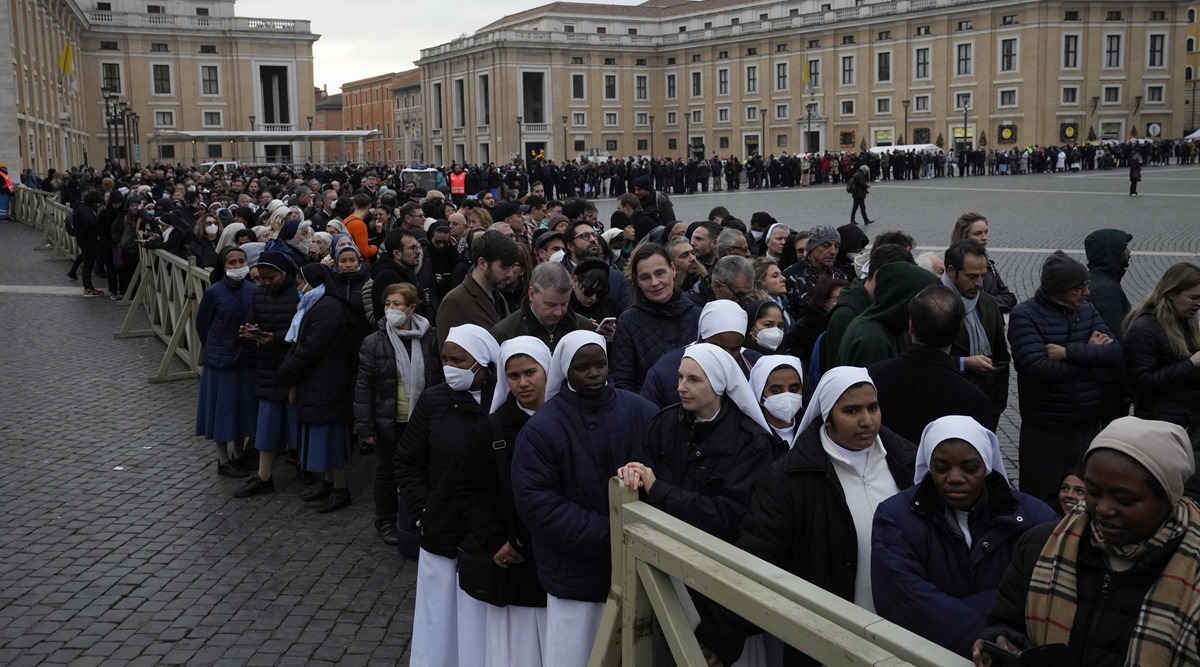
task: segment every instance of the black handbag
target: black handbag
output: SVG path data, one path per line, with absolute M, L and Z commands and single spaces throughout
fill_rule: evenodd
M 485 553 L 472 536 L 468 536 L 457 550 L 459 582 L 459 587 L 473 598 L 491 605 L 502 607 L 508 604 L 514 582 L 513 568 L 502 568 L 496 565 L 491 554 Z M 490 414 L 489 419 L 493 437 L 492 448 L 497 463 L 502 498 L 511 494 L 510 462 L 505 455 L 508 444 L 504 436 L 498 414 Z M 515 525 L 515 517 L 509 515 L 508 503 L 503 503 L 505 524 L 509 528 Z

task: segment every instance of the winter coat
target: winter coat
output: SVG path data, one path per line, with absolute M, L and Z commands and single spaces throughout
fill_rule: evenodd
M 840 344 L 850 323 L 872 303 L 872 296 L 867 292 L 862 279 L 857 279 L 844 289 L 828 316 L 824 339 L 821 344 L 821 369 L 828 369 L 836 366 Z M 807 366 L 812 357 L 801 359 Z
M 529 528 L 538 565 L 538 578 L 546 592 L 559 598 L 602 603 L 608 596 L 611 574 L 607 484 L 619 467 L 626 464 L 657 408 L 637 395 L 613 387 L 610 382 L 599 397 L 585 398 L 565 387 L 533 415 L 519 435 L 512 465 L 512 484 L 516 509 Z
M 374 318 L 380 321 L 384 316 L 384 293 L 387 287 L 400 283 L 410 283 L 421 297 L 421 290 L 416 273 L 409 267 L 404 266 L 395 261 L 391 255 L 383 255 L 369 268 L 372 281 L 370 296 Z M 417 313 L 432 321 L 434 317 L 427 301 L 422 298 L 422 304 L 416 309 Z
M 908 302 L 925 287 L 939 283 L 938 278 L 932 273 L 912 264 L 896 263 L 881 267 L 877 273 L 877 283 L 874 302 L 847 326 L 839 347 L 838 365 L 864 366 L 897 356 L 907 345 L 907 335 L 909 327 Z
M 795 356 L 807 365 L 812 355 L 812 351 L 819 336 L 826 331 L 830 313 L 819 307 L 807 303 L 801 305 L 799 309 L 799 315 L 792 326 L 785 331 L 785 336 L 780 347 L 783 352 Z
M 532 336 L 542 341 L 553 351 L 559 340 L 568 333 L 578 330 L 593 331 L 597 328 L 586 319 L 569 310 L 555 326 L 549 329 L 540 323 L 532 311 L 529 304 L 525 303 L 520 309 L 512 313 L 492 327 L 490 332 L 500 345 L 510 339 L 520 336 Z
M 1127 270 L 1124 255 L 1130 237 L 1126 232 L 1114 229 L 1100 229 L 1089 234 L 1085 240 L 1085 248 L 1090 282 L 1088 302 L 1092 304 L 1117 341 L 1123 341 L 1122 322 L 1131 309 L 1131 304 L 1121 285 L 1121 281 Z
M 990 426 L 992 417 L 989 401 L 982 391 L 963 376 L 952 364 L 949 356 L 938 349 L 914 343 L 897 357 L 872 364 L 867 369 L 876 386 L 883 424 L 900 436 L 914 442 L 920 441 L 923 430 L 929 423 L 944 416 L 955 415 L 969 416 L 986 427 Z
M 387 323 L 384 319 L 379 325 L 379 330 L 366 338 L 361 345 L 358 356 L 358 372 L 354 397 L 355 432 L 364 437 L 379 435 L 389 441 L 395 442 L 394 432 L 397 410 L 397 385 L 399 381 L 394 348 L 386 329 Z M 411 341 L 409 352 L 423 355 L 425 372 L 425 389 L 430 388 L 443 381 L 439 354 L 436 348 L 436 339 L 432 327 L 419 339 L 403 339 Z
M 353 417 L 353 395 L 356 372 L 356 351 L 349 346 L 350 324 L 349 305 L 328 292 L 304 314 L 296 342 L 291 346 L 278 370 L 279 381 L 295 390 L 295 401 L 297 421 L 302 424 L 320 425 L 351 421 Z
M 855 171 L 849 182 L 847 189 L 854 199 L 865 198 L 868 194 L 870 186 L 868 179 L 868 175 L 859 170 Z
M 1113 572 L 1107 566 L 1103 553 L 1088 539 L 1080 539 L 1077 563 L 1077 609 L 1068 644 L 1072 659 L 1069 665 L 1084 667 L 1124 667 L 1127 649 L 1145 597 L 1179 544 L 1180 537 L 1139 559 L 1127 572 Z M 1013 555 L 1011 566 L 1002 578 L 996 600 L 987 614 L 987 624 L 978 637 L 994 641 L 996 636 L 1003 635 L 1020 648 L 1028 648 L 1032 642 L 1026 637 L 1026 604 L 1031 575 L 1041 552 L 1057 524 L 1046 523 L 1029 530 L 1019 541 Z
M 991 424 L 980 422 L 986 427 L 994 431 L 1000 415 L 1007 407 L 1011 357 L 1005 331 L 1005 323 L 995 298 L 981 289 L 976 309 L 981 324 L 986 333 L 992 349 L 991 358 L 994 366 L 999 365 L 994 373 L 978 373 L 966 372 L 965 377 L 982 390 L 989 400 L 992 415 Z M 964 324 L 949 352 L 953 364 L 958 367 L 961 359 L 970 356 L 970 338 L 968 332 Z
M 848 601 L 853 601 L 858 563 L 857 536 L 841 484 L 819 437 L 823 423 L 815 422 L 799 435 L 793 448 L 769 467 L 752 497 L 749 509 L 743 520 L 737 547 Z M 724 664 L 733 664 L 742 650 L 745 638 L 758 632 L 757 628 L 731 612 L 713 608 L 703 615 L 696 632 L 697 638 L 719 656 Z M 879 435 L 887 455 L 886 462 L 896 484 L 901 490 L 912 487 L 916 446 L 883 427 Z M 788 666 L 816 664 L 806 660 L 794 649 L 787 647 L 784 662 Z
M 946 511 L 931 477 L 927 474 L 920 484 L 882 502 L 877 508 L 872 531 L 872 579 L 875 610 L 880 616 L 967 658 L 974 641 L 981 636 L 987 612 L 993 604 L 1001 580 L 1010 565 L 1018 539 L 1028 530 L 1045 522 L 1057 522 L 1057 514 L 1039 500 L 1013 489 L 1001 473 L 994 471 L 986 477 L 984 494 L 968 517 L 972 539 L 971 546 L 950 526 Z
M 203 345 L 203 367 L 221 369 L 240 367 L 253 367 L 255 363 L 255 343 L 239 337 L 240 326 L 250 321 L 249 314 L 258 288 L 251 282 L 222 279 L 204 291 L 196 315 L 197 332 Z
M 377 330 L 377 326 L 370 297 L 372 290 L 371 280 L 368 270 L 362 266 L 358 271 L 347 273 L 335 273 L 336 281 L 326 284 L 326 291 L 336 290 L 340 297 L 344 298 L 350 309 L 351 327 L 349 344 L 355 352 L 360 349 L 363 340 Z
M 802 315 L 801 306 L 810 303 L 812 292 L 820 278 L 825 277 L 851 282 L 852 277 L 836 266 L 832 266 L 828 274 L 823 274 L 810 263 L 808 258 L 790 265 L 784 272 L 787 294 L 788 313 L 795 322 Z
M 631 307 L 634 302 L 633 289 L 629 281 L 620 270 L 610 264 L 609 269 L 609 289 L 608 298 L 614 301 L 623 309 Z M 577 265 L 567 256 L 561 262 L 572 276 Z
M 1034 297 L 1017 305 L 1010 315 L 1008 337 L 1017 374 L 1020 412 L 1022 418 L 1045 428 L 1068 430 L 1090 426 L 1100 421 L 1101 393 L 1095 372 L 1096 368 L 1113 368 L 1124 362 L 1121 345 L 1115 341 L 1107 345 L 1090 345 L 1086 343 L 1094 330 L 1113 335 L 1092 305 L 1085 302 L 1077 309 L 1069 309 L 1051 300 L 1039 289 Z M 1068 351 L 1064 361 L 1051 361 L 1045 350 L 1045 344 L 1063 345 Z
M 280 381 L 278 370 L 292 344 L 283 341 L 299 305 L 299 298 L 293 281 L 287 280 L 278 293 L 262 287 L 256 290 L 247 322 L 256 324 L 260 330 L 272 335 L 271 342 L 257 345 L 257 364 L 255 378 L 255 398 L 279 402 L 287 401 L 289 387 Z
M 471 274 L 468 274 L 459 286 L 450 291 L 439 306 L 436 316 L 436 327 L 439 351 L 443 346 L 450 329 L 463 324 L 476 324 L 488 330 L 507 315 L 507 310 L 498 313 L 491 295 L 487 294 Z
M 611 354 L 610 362 L 611 378 L 616 387 L 636 392 L 642 387 L 647 373 L 657 360 L 667 352 L 696 341 L 701 308 L 677 291 L 668 302 L 661 304 L 644 301 L 637 303 L 619 317 L 614 337 L 610 346 Z
M 195 258 L 195 262 L 198 267 L 210 269 L 215 268 L 219 262 L 219 258 L 216 247 L 216 242 L 201 238 L 193 240 L 189 247 L 190 255 Z
M 396 448 L 394 459 L 398 492 L 404 504 L 412 514 L 411 521 L 420 521 L 421 549 L 446 558 L 455 558 L 465 530 L 457 490 L 459 467 L 471 452 L 470 439 L 474 429 L 487 422 L 487 408 L 477 403 L 470 393 L 451 390 L 448 384 L 443 383 L 425 389 L 420 396 Z M 482 399 L 490 405 L 490 391 L 484 390 Z
M 678 371 L 687 346 L 667 352 L 657 360 L 647 373 L 640 390 L 640 395 L 662 409 L 680 402 L 678 391 Z M 753 365 L 764 355 L 753 350 L 743 349 L 742 353 L 735 361 L 748 380 Z
M 1162 327 L 1153 313 L 1143 313 L 1131 323 L 1123 343 L 1126 367 L 1135 392 L 1134 415 L 1140 418 L 1167 421 L 1193 430 L 1200 425 L 1200 369 L 1193 365 L 1189 356 L 1180 355 L 1172 347 Z M 1189 350 L 1194 352 L 1199 349 L 1197 341 L 1187 340 Z
M 728 400 L 723 400 L 720 411 L 713 421 L 698 423 L 679 403 L 660 411 L 651 421 L 632 458 L 653 470 L 656 481 L 649 492 L 640 493 L 649 504 L 710 534 L 731 543 L 736 539 L 742 518 L 749 506 L 754 489 L 774 459 L 774 438 Z
M 490 559 L 507 543 L 523 555 L 523 564 L 508 564 L 510 591 L 509 605 L 541 607 L 546 606 L 546 593 L 539 582 L 532 538 L 528 529 L 515 508 L 510 478 L 507 494 L 503 492 L 499 476 L 499 458 L 506 458 L 510 470 L 520 434 L 530 416 L 519 408 L 516 397 L 510 393 L 506 403 L 492 416 L 498 419 L 504 446 L 498 449 L 490 419 L 479 422 L 469 438 L 469 454 L 463 458 L 457 478 L 457 492 L 468 536 L 464 543 L 470 543 Z M 515 524 L 509 524 L 508 517 L 515 519 Z
M 996 299 L 1002 313 L 1007 314 L 1017 305 L 1017 298 L 1003 281 L 999 274 L 994 261 L 988 258 L 988 271 L 983 279 L 983 290 Z

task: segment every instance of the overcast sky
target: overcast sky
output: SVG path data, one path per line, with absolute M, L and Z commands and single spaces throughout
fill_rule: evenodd
M 314 64 L 314 85 L 319 88 L 326 84 L 332 95 L 339 90 L 342 83 L 381 74 L 409 69 L 420 55 L 420 50 L 448 42 L 463 34 L 468 34 L 504 16 L 545 4 L 549 0 L 411 0 L 405 3 L 370 0 L 294 0 L 284 3 L 273 0 L 237 0 L 236 15 L 245 17 L 311 20 L 311 30 L 321 37 L 313 46 Z M 608 0 L 608 4 L 637 4 L 642 0 Z

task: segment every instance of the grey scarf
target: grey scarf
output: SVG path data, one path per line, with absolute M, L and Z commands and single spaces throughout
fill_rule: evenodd
M 409 398 L 409 418 L 425 385 L 425 362 L 421 348 L 421 340 L 429 330 L 430 324 L 428 320 L 420 315 L 413 314 L 408 317 L 412 322 L 411 329 L 397 329 L 385 323 L 384 328 L 394 349 L 395 359 L 399 380 L 403 383 Z M 400 338 L 410 338 L 413 349 L 411 355 Z
M 964 326 L 968 334 L 970 347 L 970 356 L 982 355 L 991 357 L 992 352 L 990 341 L 978 315 L 977 308 L 980 297 L 978 293 L 973 299 L 962 296 L 948 272 L 941 276 L 942 283 L 961 295 L 966 312 L 966 316 L 964 320 Z

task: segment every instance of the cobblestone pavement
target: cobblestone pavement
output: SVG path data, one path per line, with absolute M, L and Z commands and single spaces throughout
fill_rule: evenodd
M 350 484 L 356 504 L 334 515 L 318 516 L 297 498 L 302 488 L 288 468 L 277 469 L 277 494 L 240 501 L 230 496 L 238 481 L 216 477 L 212 448 L 192 435 L 197 382 L 146 383 L 165 350 L 157 339 L 112 339 L 128 307 L 108 300 L 39 294 L 30 287 L 80 287 L 64 278 L 67 263 L 47 261 L 34 231 L 16 224 L 0 225 L 0 406 L 0 441 L 5 461 L 0 482 L 0 664 L 157 665 L 346 665 L 407 663 L 416 568 L 376 539 L 368 482 L 373 457 L 359 457 L 351 467 Z M 992 251 L 1004 276 L 1021 299 L 1033 294 L 1045 248 L 1081 251 L 1083 237 L 1093 229 L 1110 225 L 1132 231 L 1135 255 L 1124 286 L 1136 302 L 1172 262 L 1196 259 L 1200 168 L 1146 168 L 1141 198 L 1127 197 L 1124 173 L 982 178 L 877 184 L 867 202 L 879 222 L 867 230 L 907 229 L 923 247 L 944 244 L 953 218 L 966 209 L 980 210 L 992 219 Z M 800 190 L 724 193 L 673 198 L 680 218 L 701 220 L 712 206 L 725 205 L 744 219 L 763 209 L 797 228 L 844 223 L 849 198 L 839 185 Z M 1014 464 L 1019 425 L 1014 394 L 999 431 L 1006 455 Z M 599 203 L 603 219 L 613 210 L 610 201 Z

